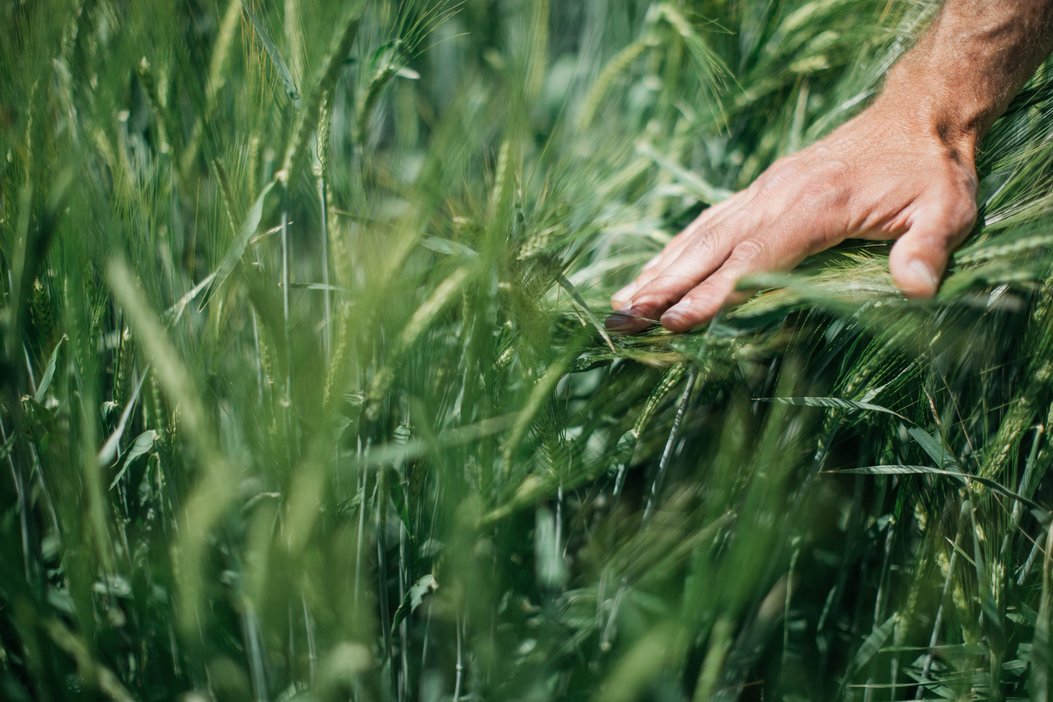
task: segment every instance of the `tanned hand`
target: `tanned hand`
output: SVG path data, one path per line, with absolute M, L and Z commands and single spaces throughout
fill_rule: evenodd
M 776 162 L 749 187 L 703 213 L 646 265 L 635 280 L 613 296 L 608 329 L 632 333 L 642 331 L 657 319 L 670 331 L 687 331 L 712 319 L 723 306 L 736 300 L 736 281 L 753 273 L 791 269 L 806 257 L 851 238 L 895 240 L 888 261 L 893 280 L 906 296 L 921 298 L 934 296 L 951 254 L 969 232 L 976 220 L 976 147 L 985 132 L 1053 46 L 1053 0 L 947 0 L 928 32 L 892 69 L 881 94 L 869 108 L 816 144 Z

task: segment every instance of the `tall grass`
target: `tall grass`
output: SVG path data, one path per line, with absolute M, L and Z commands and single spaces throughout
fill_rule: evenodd
M 933 303 L 904 301 L 888 279 L 885 244 L 851 244 L 812 259 L 799 272 L 755 280 L 765 291 L 695 334 L 610 337 L 601 328 L 607 297 L 699 210 L 745 185 L 775 158 L 815 139 L 863 107 L 935 6 L 870 0 L 629 2 L 193 0 L 180 3 L 51 0 L 0 5 L 0 203 L 3 393 L 0 498 L 0 698 L 13 700 L 962 699 L 1048 696 L 1053 597 L 1051 449 L 1053 82 L 1043 67 L 982 145 L 980 222 Z

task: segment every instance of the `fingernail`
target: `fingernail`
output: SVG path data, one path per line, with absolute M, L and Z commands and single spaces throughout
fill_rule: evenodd
M 628 309 L 622 309 L 613 313 L 606 318 L 604 326 L 607 331 L 624 331 L 629 329 L 636 325 L 637 321 Z
M 926 288 L 927 290 L 934 291 L 938 288 L 939 283 L 939 279 L 935 273 L 929 265 L 919 259 L 915 259 L 908 264 L 908 268 L 911 276 L 919 286 Z

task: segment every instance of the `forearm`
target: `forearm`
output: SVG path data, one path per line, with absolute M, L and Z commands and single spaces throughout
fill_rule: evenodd
M 1053 0 L 947 0 L 928 31 L 891 71 L 882 94 L 874 106 L 878 109 L 889 109 L 936 132 L 942 139 L 971 159 L 978 141 L 1053 48 Z

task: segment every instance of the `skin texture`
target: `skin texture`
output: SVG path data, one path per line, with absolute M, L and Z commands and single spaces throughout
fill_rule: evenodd
M 738 300 L 736 281 L 753 273 L 791 269 L 806 257 L 852 238 L 894 240 L 888 261 L 893 280 L 906 296 L 920 299 L 935 295 L 950 255 L 971 230 L 977 218 L 975 152 L 979 140 L 1053 46 L 1053 0 L 947 0 L 926 34 L 893 68 L 879 97 L 862 113 L 807 149 L 777 161 L 745 190 L 704 212 L 645 266 L 634 281 L 611 297 L 614 313 L 606 320 L 609 330 L 633 333 L 649 328 L 657 320 L 670 331 L 685 332 L 711 320 L 723 306 Z

